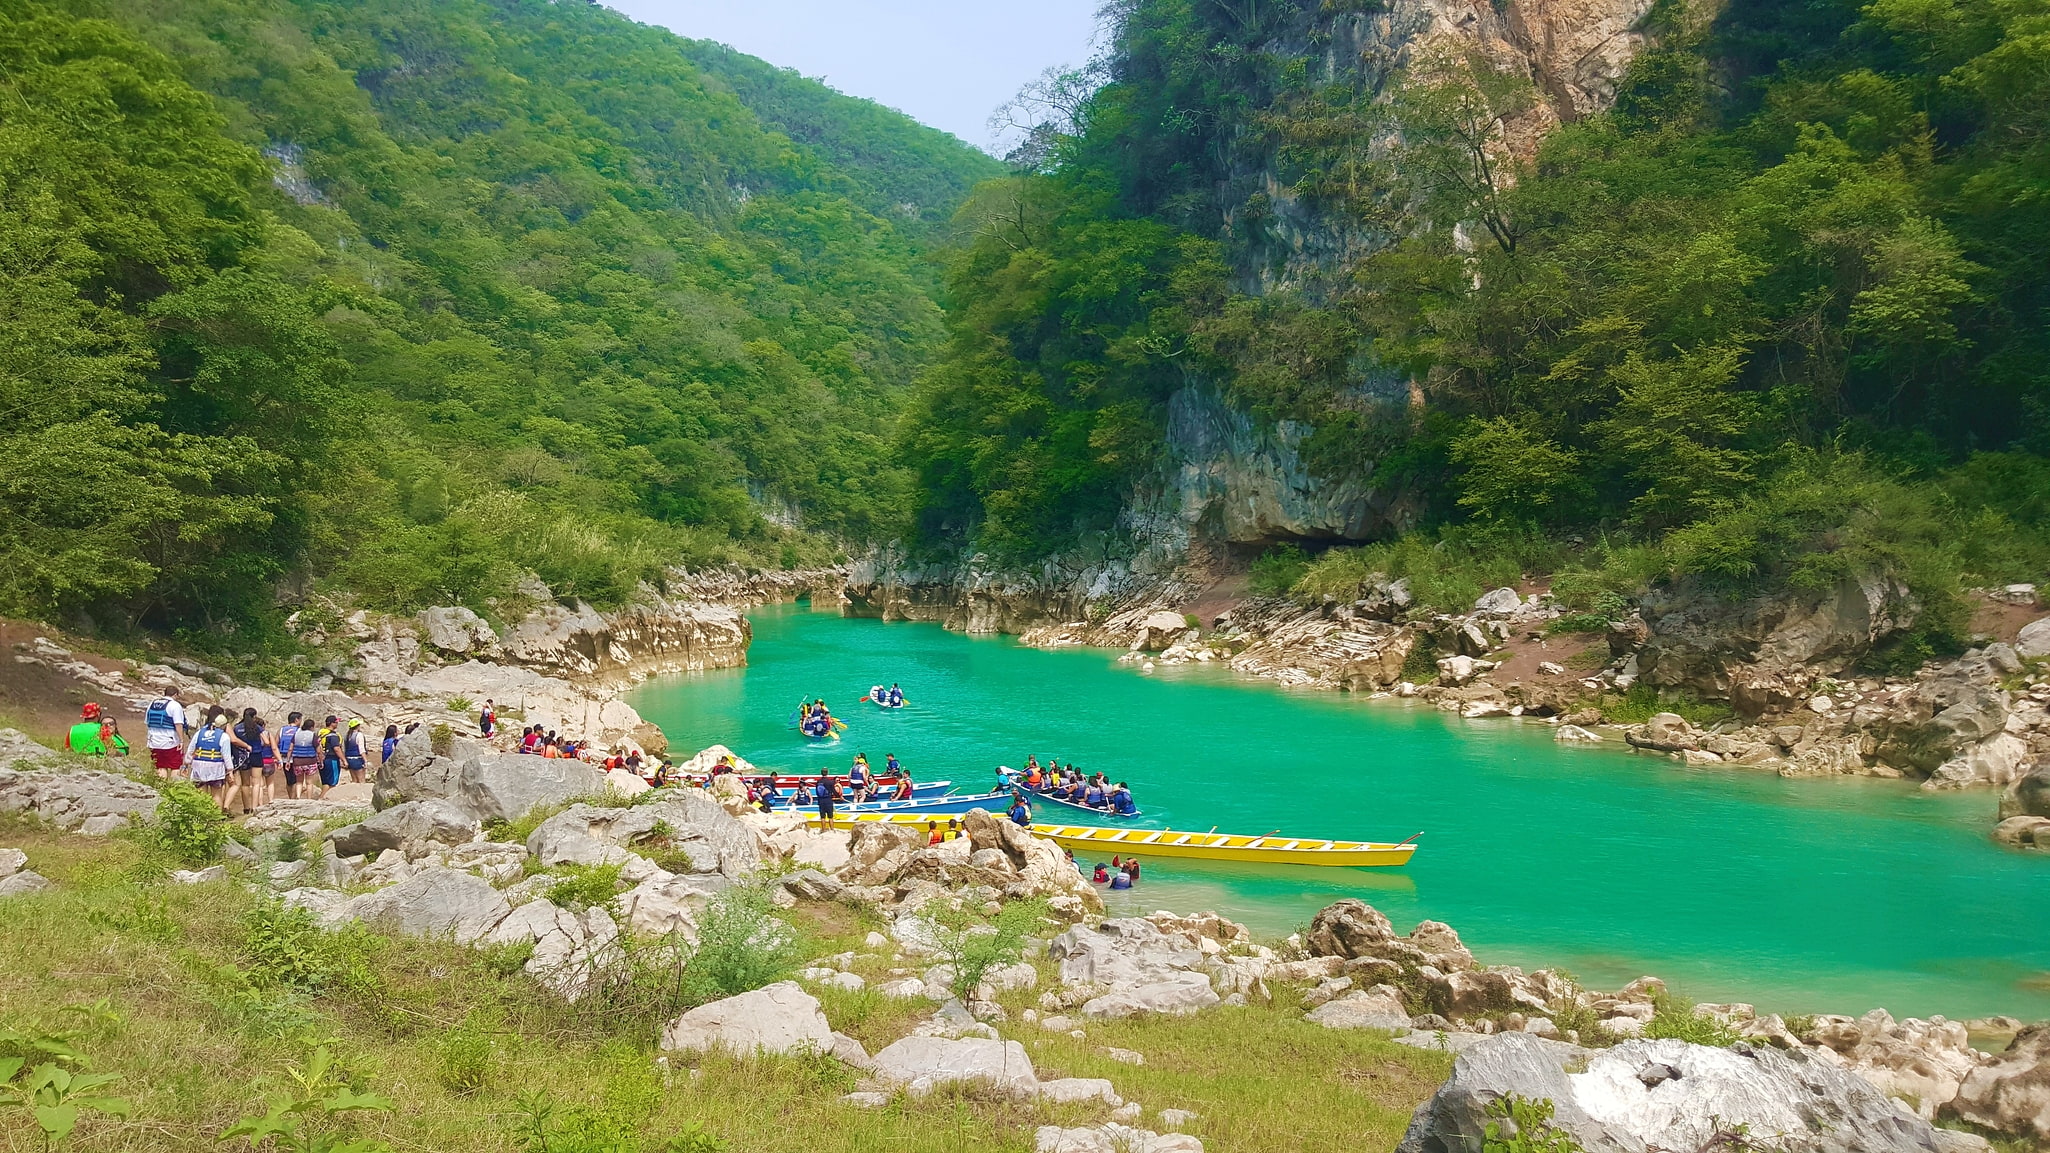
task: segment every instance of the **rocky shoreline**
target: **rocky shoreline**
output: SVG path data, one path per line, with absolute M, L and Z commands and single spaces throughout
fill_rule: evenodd
M 359 923 L 391 933 L 524 949 L 526 974 L 573 1001 L 604 981 L 630 940 L 690 939 L 708 901 L 734 884 L 768 884 L 778 904 L 843 904 L 865 908 L 889 926 L 859 950 L 811 962 L 791 981 L 689 1010 L 662 1031 L 662 1048 L 788 1051 L 809 1041 L 865 1079 L 846 1102 L 868 1108 L 964 1081 L 1019 1096 L 1096 1105 L 1100 1123 L 1040 1129 L 1039 1150 L 1135 1148 L 1194 1153 L 1198 1138 L 1136 1127 L 1144 1113 L 1107 1082 L 1039 1081 L 1018 1038 L 1042 1031 L 1084 1035 L 1096 1023 L 1137 1016 L 1179 1018 L 1234 1004 L 1269 1006 L 1330 1030 L 1381 1030 L 1403 1044 L 1458 1055 L 1451 1079 L 1415 1112 L 1404 1151 L 1478 1150 L 1474 1121 L 1513 1097 L 1554 1102 L 1550 1125 L 1591 1149 L 1710 1148 L 1715 1125 L 1739 1126 L 1783 1149 L 1968 1153 L 1991 1148 L 1980 1136 L 1933 1127 L 1932 1119 L 2019 1141 L 2050 1140 L 2050 1027 L 2015 1020 L 1761 1015 L 1745 1004 L 1682 1005 L 1652 976 L 1610 992 L 1582 988 L 1562 972 L 1483 964 L 1449 925 L 1425 920 L 1402 934 L 1377 909 L 1350 898 L 1325 907 L 1302 933 L 1269 943 L 1217 914 L 1103 918 L 1097 895 L 1052 843 L 980 811 L 964 818 L 965 836 L 933 847 L 913 830 L 878 823 L 822 833 L 793 818 L 731 811 L 706 793 L 677 789 L 626 803 L 589 766 L 502 754 L 481 744 L 415 733 L 377 779 L 381 812 L 359 802 L 278 801 L 257 814 L 226 864 L 173 875 L 183 883 L 242 883 L 273 892 L 330 925 Z M 80 831 L 109 813 L 148 822 L 148 787 L 68 761 L 13 732 L 0 732 L 0 807 Z M 1018 900 L 1040 900 L 1048 918 L 1024 962 L 993 967 L 973 989 L 953 980 L 933 917 L 942 909 L 989 916 Z M 826 1028 L 808 989 L 828 986 L 931 1007 L 931 1015 L 875 1054 Z M 603 904 L 558 904 L 547 870 L 566 865 L 615 867 L 617 892 Z M 0 851 L 0 898 L 48 888 L 23 854 Z M 548 814 L 523 841 L 493 841 L 486 829 L 534 813 Z M 297 834 L 313 852 L 289 861 L 276 851 L 283 835 Z M 2011 1036 L 1999 1053 L 1974 1048 L 1973 1036 Z

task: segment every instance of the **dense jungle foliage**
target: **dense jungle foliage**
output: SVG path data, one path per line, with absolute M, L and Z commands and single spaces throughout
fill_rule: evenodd
M 1204 381 L 1261 418 L 1310 423 L 1309 462 L 1323 475 L 1406 485 L 1420 497 L 1419 541 L 1295 566 L 1302 592 L 1337 592 L 1366 568 L 1444 567 L 1447 553 L 1580 569 L 1584 594 L 1686 573 L 1731 587 L 1825 584 L 1854 569 L 1891 568 L 1941 608 L 1961 581 L 2041 578 L 2050 559 L 2050 11 L 2038 0 L 1833 0 L 1656 5 L 1612 111 L 1567 122 L 1520 158 L 1507 137 L 1548 99 L 1525 79 L 1442 47 L 1424 51 L 1400 74 L 1328 51 L 1333 26 L 1375 6 L 1357 1 L 1123 0 L 1111 10 L 1109 50 L 1090 72 L 1054 80 L 1035 93 L 1044 114 L 1017 157 L 1030 169 L 982 191 L 966 210 L 975 238 L 950 267 L 947 353 L 923 384 L 906 444 L 923 479 L 922 530 L 1027 553 L 1109 522 L 1121 492 L 1161 461 L 1164 402 L 1177 387 Z M 1345 258 L 1294 262 L 1283 210 L 1353 244 Z
M 511 597 L 529 569 L 562 594 L 614 602 L 667 564 L 739 558 L 769 565 L 821 558 L 842 542 L 899 533 L 912 479 L 887 452 L 901 398 L 943 334 L 929 241 L 968 187 L 1002 168 L 949 136 L 714 46 L 692 44 L 591 5 L 530 0 L 0 0 L 0 455 L 0 612 L 247 635 L 270 615 L 275 588 L 337 586 L 384 608 Z

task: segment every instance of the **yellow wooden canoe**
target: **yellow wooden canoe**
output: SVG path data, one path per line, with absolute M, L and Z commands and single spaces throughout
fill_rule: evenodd
M 1078 853 L 1088 851 L 1152 857 L 1173 857 L 1254 863 L 1346 867 L 1391 867 L 1407 864 L 1417 848 L 1413 842 L 1385 843 L 1305 838 L 1276 835 L 1257 836 L 1203 832 L 1034 823 L 1032 831 Z M 944 829 L 949 819 L 959 822 L 960 814 L 865 813 L 839 819 L 881 821 L 923 827 L 934 820 Z

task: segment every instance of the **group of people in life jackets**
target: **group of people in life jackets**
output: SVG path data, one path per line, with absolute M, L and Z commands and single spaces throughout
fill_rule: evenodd
M 1071 762 L 1064 767 L 1053 757 L 1042 768 L 1035 755 L 1029 755 L 1023 770 L 1014 775 L 1008 770 L 999 770 L 1007 779 L 1023 785 L 1025 789 L 1074 804 L 1121 816 L 1135 815 L 1138 810 L 1127 782 L 1110 783 L 1106 774 L 1100 772 L 1084 776 Z
M 144 710 L 145 745 L 159 779 L 185 780 L 209 793 L 224 811 L 249 813 L 279 797 L 317 799 L 339 784 L 345 771 L 353 782 L 363 783 L 372 755 L 362 719 L 330 715 L 321 720 L 293 711 L 275 732 L 255 708 L 244 708 L 238 719 L 222 705 L 184 705 L 176 688 L 165 688 Z M 83 756 L 126 756 L 130 748 L 116 721 L 96 702 L 87 702 L 66 736 L 66 749 Z M 392 757 L 401 736 L 397 725 L 388 725 L 379 749 L 383 760 Z M 285 792 L 277 792 L 280 777 Z
M 862 700 L 872 702 L 884 708 L 902 708 L 906 703 L 904 694 L 898 684 L 894 683 L 886 690 L 880 685 L 873 686 Z
M 798 726 L 801 733 L 807 737 L 820 738 L 831 736 L 836 727 L 844 728 L 845 724 L 834 719 L 824 699 L 820 698 L 810 702 L 801 702 L 798 713 Z

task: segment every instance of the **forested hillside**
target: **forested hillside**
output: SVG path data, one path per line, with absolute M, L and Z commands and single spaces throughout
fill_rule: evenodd
M 1166 396 L 1190 380 L 1209 380 L 1256 418 L 1310 423 L 1309 461 L 1320 474 L 1408 486 L 1424 503 L 1416 537 L 1307 561 L 1332 541 L 1283 542 L 1260 566 L 1266 586 L 1344 595 L 1369 570 L 1407 574 L 1451 605 L 1485 579 L 1556 570 L 1567 595 L 1588 604 L 1652 580 L 1692 577 L 1731 589 L 1823 586 L 1857 570 L 1900 574 L 1930 607 L 1912 653 L 1956 641 L 1960 582 L 2040 578 L 2050 560 L 2050 295 L 2050 50 L 2042 7 L 1996 0 L 1898 0 L 1656 5 L 1612 111 L 1571 119 L 1534 147 L 1506 131 L 1547 94 L 1458 50 L 1421 51 L 1404 73 L 1332 66 L 1330 23 L 1371 5 L 1134 0 L 1119 7 L 1093 96 L 1049 107 L 1036 170 L 989 189 L 971 206 L 978 238 L 951 266 L 948 354 L 927 382 L 906 444 L 923 479 L 922 531 L 1028 554 L 1108 523 L 1131 484 L 1158 463 Z M 1324 234 L 1369 238 L 1352 255 L 1300 268 L 1307 215 Z
M 485 609 L 532 569 L 560 593 L 613 602 L 668 563 L 744 558 L 771 565 L 824 558 L 843 543 L 899 532 L 911 482 L 887 452 L 900 398 L 942 334 L 928 241 L 963 193 L 997 164 L 945 135 L 717 48 L 681 40 L 586 4 L 405 0 L 329 4 L 302 0 L 0 0 L 0 411 L 0 453 L 0 611 L 118 627 L 261 630 L 281 581 L 300 591 L 332 584 L 382 608 L 459 601 Z

